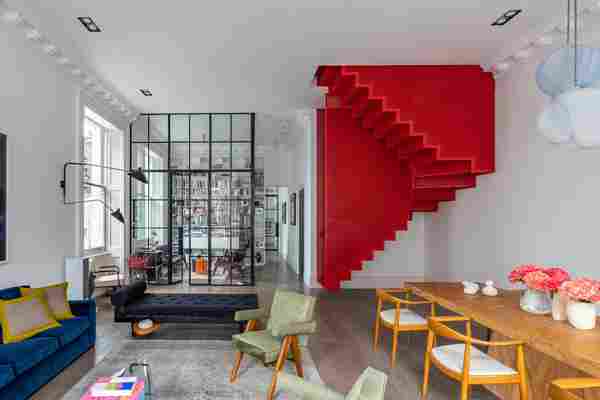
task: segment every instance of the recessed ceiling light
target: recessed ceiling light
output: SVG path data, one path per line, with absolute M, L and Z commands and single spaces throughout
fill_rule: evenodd
M 150 89 L 140 89 L 140 92 L 145 96 L 152 96 L 152 91 L 151 93 Z
M 513 9 L 509 10 L 503 14 L 496 20 L 492 23 L 492 26 L 503 26 L 505 25 L 522 12 L 522 9 Z
M 101 30 L 99 26 L 95 23 L 91 17 L 79 17 L 77 18 L 88 31 L 96 33 L 101 32 Z

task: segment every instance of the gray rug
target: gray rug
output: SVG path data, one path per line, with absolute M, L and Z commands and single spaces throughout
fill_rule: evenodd
M 234 352 L 230 341 L 181 340 L 177 341 L 157 340 L 150 341 L 128 340 L 123 346 L 108 355 L 62 398 L 65 400 L 80 400 L 86 389 L 99 377 L 110 376 L 121 368 L 127 367 L 131 362 L 144 360 L 151 365 L 153 385 L 153 395 L 149 399 L 147 395 L 145 400 L 223 400 L 227 399 L 246 400 L 265 399 L 267 390 L 271 381 L 273 370 L 265 367 L 259 362 L 246 355 L 243 361 L 238 380 L 235 384 L 229 383 L 229 373 L 233 363 Z M 306 380 L 317 383 L 322 382 L 314 363 L 307 349 L 303 348 L 303 363 Z M 278 391 L 277 400 L 291 399 L 296 400 L 297 397 Z M 289 362 L 286 365 L 286 372 L 295 373 L 293 363 Z

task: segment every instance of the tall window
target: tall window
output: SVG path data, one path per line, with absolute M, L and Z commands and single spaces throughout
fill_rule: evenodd
M 97 167 L 89 166 L 84 168 L 83 175 L 83 197 L 87 202 L 83 206 L 83 238 L 85 251 L 96 251 L 121 248 L 123 241 L 122 235 L 123 225 L 109 217 L 105 205 L 112 208 L 122 208 L 123 194 L 123 176 L 121 172 L 107 170 Z M 111 124 L 89 109 L 85 107 L 83 129 L 83 161 L 88 163 L 119 168 L 123 168 L 123 140 L 122 133 Z
M 168 187 L 166 174 L 152 173 L 148 173 L 149 184 L 145 185 L 134 181 L 136 198 L 140 206 L 135 208 L 136 216 L 136 220 L 141 226 L 151 228 L 166 226 L 168 209 L 164 206 L 163 201 L 153 201 L 158 199 L 162 200 L 168 198 Z M 166 158 L 145 147 L 144 149 L 137 149 L 138 153 L 134 157 L 140 160 L 144 159 L 144 169 L 155 171 L 164 170 L 166 165 Z M 134 232 L 134 238 L 138 240 L 149 240 L 148 246 L 153 246 L 166 243 L 167 237 L 167 232 L 162 229 L 139 229 Z

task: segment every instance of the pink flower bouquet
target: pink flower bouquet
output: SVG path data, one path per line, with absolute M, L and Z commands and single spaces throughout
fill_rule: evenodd
M 558 291 L 562 284 L 570 279 L 570 275 L 563 269 L 559 267 L 545 268 L 534 265 L 524 265 L 516 268 L 509 275 L 509 280 L 513 283 L 520 282 L 525 284 L 528 288 L 540 291 L 552 293 Z
M 517 267 L 510 273 L 508 278 L 511 283 L 515 283 L 519 282 L 524 283 L 524 279 L 526 275 L 532 272 L 540 271 L 543 268 L 533 265 L 522 265 Z
M 574 280 L 565 282 L 560 286 L 560 293 L 575 301 L 590 303 L 600 302 L 600 282 L 596 280 L 585 278 L 579 278 Z
M 550 292 L 557 292 L 560 288 L 563 283 L 571 280 L 570 274 L 563 269 L 559 267 L 555 267 L 551 268 L 547 268 L 543 270 L 548 276 L 549 274 L 549 279 L 545 282 L 546 290 Z
M 523 280 L 528 288 L 544 292 L 548 291 L 546 285 L 548 281 L 552 278 L 547 273 L 542 270 L 537 270 L 539 271 L 534 271 L 529 273 L 524 276 Z

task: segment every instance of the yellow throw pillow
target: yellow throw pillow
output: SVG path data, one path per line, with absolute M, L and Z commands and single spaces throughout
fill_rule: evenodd
M 72 312 L 67 298 L 67 294 L 68 282 L 63 282 L 65 283 L 56 284 L 40 288 L 20 288 L 22 296 L 31 295 L 38 295 L 45 299 L 55 319 L 58 320 L 70 319 L 75 317 Z
M 2 325 L 3 341 L 5 344 L 17 342 L 27 339 L 49 329 L 61 326 L 53 317 L 49 309 L 43 300 L 38 296 L 30 295 L 17 298 L 12 300 L 0 301 L 0 324 Z

